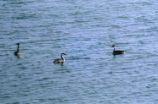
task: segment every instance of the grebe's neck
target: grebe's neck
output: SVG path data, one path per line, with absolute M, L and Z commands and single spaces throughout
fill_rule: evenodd
M 19 47 L 20 48 L 18 44 L 17 51 L 19 51 Z
M 64 56 L 65 55 L 61 54 L 61 59 L 64 60 L 65 60 Z
M 114 48 L 113 46 L 114 50 L 112 51 L 115 51 L 115 46 Z

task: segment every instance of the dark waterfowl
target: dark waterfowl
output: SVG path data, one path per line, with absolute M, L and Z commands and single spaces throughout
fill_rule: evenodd
M 55 64 L 64 63 L 65 61 L 64 55 L 67 55 L 65 53 L 61 53 L 61 58 L 56 59 L 53 61 Z
M 113 49 L 114 47 L 113 54 L 113 55 L 117 55 L 124 54 L 124 51 L 122 50 L 117 50 L 115 49 L 115 45 L 112 45 Z
M 16 43 L 17 47 L 17 49 L 14 53 L 15 56 L 19 56 L 20 54 L 20 48 L 19 50 L 20 43 Z

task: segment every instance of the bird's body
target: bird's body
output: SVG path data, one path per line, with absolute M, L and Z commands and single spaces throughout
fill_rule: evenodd
M 20 55 L 20 51 L 19 47 L 20 43 L 15 44 L 17 45 L 17 49 L 14 53 L 15 56 L 19 56 Z
M 21 52 L 18 51 L 14 52 L 15 57 L 16 56 L 19 56 L 21 54 L 19 53 Z
M 117 55 L 124 54 L 124 51 L 122 50 L 117 50 L 115 49 L 115 45 L 112 45 L 113 49 L 114 47 L 113 54 L 113 55 Z
M 65 61 L 64 55 L 67 55 L 65 53 L 61 53 L 61 58 L 56 59 L 53 61 L 55 64 L 64 63 Z
M 66 61 L 63 59 L 55 59 L 54 62 L 54 63 L 58 64 L 56 63 L 64 63 Z

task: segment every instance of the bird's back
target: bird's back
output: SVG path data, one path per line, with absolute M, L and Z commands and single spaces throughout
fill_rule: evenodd
M 14 54 L 15 56 L 19 56 L 20 54 L 20 52 L 19 51 L 15 51 Z
M 122 50 L 116 50 L 114 51 L 113 52 L 114 55 L 124 54 L 124 51 Z
M 65 61 L 62 59 L 56 59 L 52 62 L 57 63 L 63 63 Z

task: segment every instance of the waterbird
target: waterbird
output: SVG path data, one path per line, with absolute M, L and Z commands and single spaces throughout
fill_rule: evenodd
M 64 55 L 67 55 L 65 53 L 61 53 L 61 58 L 56 59 L 53 61 L 55 64 L 64 63 L 65 61 Z
M 19 56 L 20 55 L 20 51 L 19 46 L 20 48 L 20 43 L 16 43 L 17 47 L 17 49 L 14 53 L 15 56 Z
M 117 55 L 124 54 L 124 50 L 117 50 L 115 49 L 115 45 L 112 45 L 113 49 L 114 47 L 113 54 L 113 55 Z

